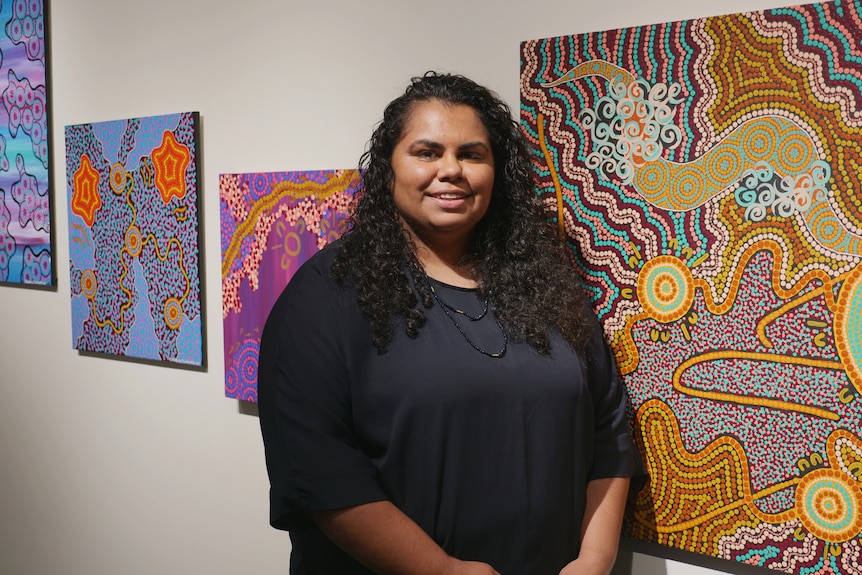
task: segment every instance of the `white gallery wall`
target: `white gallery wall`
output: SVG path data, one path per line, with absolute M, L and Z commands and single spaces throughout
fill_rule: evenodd
M 402 91 L 410 76 L 432 69 L 462 73 L 497 91 L 516 111 L 518 105 L 519 41 L 781 6 L 781 0 L 565 0 L 444 0 L 417 2 L 410 0 L 240 0 L 53 0 L 48 4 L 52 177 L 58 282 L 56 291 L 0 286 L 0 573 L 7 575 L 195 574 L 220 575 L 287 573 L 289 536 L 268 527 L 268 485 L 255 410 L 224 397 L 221 303 L 218 178 L 220 173 L 353 168 L 385 104 Z M 208 369 L 195 371 L 82 355 L 72 349 L 63 126 L 72 124 L 189 111 L 201 112 L 203 249 Z M 621 554 L 616 573 L 645 575 L 712 574 L 733 566 L 709 561 L 709 568 L 641 553 L 642 548 L 629 545 Z

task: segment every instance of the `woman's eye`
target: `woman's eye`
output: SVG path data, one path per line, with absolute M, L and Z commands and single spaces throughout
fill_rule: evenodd
M 437 155 L 433 150 L 422 150 L 416 153 L 417 157 L 419 157 L 425 159 L 432 159 L 438 156 Z

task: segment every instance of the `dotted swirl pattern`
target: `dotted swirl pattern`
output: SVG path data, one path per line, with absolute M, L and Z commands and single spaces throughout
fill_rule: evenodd
M 862 560 L 862 107 L 862 1 L 854 0 L 821 3 L 523 42 L 521 46 L 521 124 L 528 140 L 540 197 L 572 252 L 614 353 L 632 404 L 631 423 L 651 478 L 634 500 L 624 528 L 626 535 L 668 546 L 788 573 L 859 575 Z

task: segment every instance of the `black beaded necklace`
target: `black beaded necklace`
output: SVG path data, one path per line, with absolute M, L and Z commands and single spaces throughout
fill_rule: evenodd
M 442 300 L 427 275 L 423 273 L 427 284 L 434 299 L 454 325 L 465 340 L 476 350 L 483 354 L 493 358 L 502 358 L 506 353 L 508 341 L 508 336 L 502 325 L 496 317 L 493 317 L 503 336 L 503 344 L 499 352 L 489 352 L 482 348 L 472 341 L 452 314 L 457 314 L 466 318 L 471 321 L 479 321 L 487 314 L 489 306 L 487 298 L 485 298 L 483 309 L 478 315 L 473 316 L 460 309 L 454 307 Z

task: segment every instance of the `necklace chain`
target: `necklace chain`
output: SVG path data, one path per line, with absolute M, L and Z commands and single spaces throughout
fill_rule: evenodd
M 508 335 L 499 320 L 495 316 L 494 319 L 503 336 L 503 343 L 499 352 L 489 352 L 477 345 L 466 333 L 452 314 L 452 312 L 462 315 L 472 321 L 478 321 L 486 315 L 488 310 L 488 301 L 485 297 L 484 306 L 482 312 L 476 316 L 472 316 L 463 311 L 452 306 L 443 301 L 426 275 L 427 285 L 429 286 L 432 296 L 462 336 L 476 351 L 493 358 L 502 358 L 506 353 L 508 341 Z
M 477 321 L 483 318 L 487 313 L 489 307 L 487 298 L 484 299 L 484 305 L 482 310 L 477 316 L 473 316 L 462 310 L 454 307 L 441 299 L 437 293 L 433 285 L 429 281 L 428 285 L 435 299 L 443 308 L 463 316 L 472 321 Z

